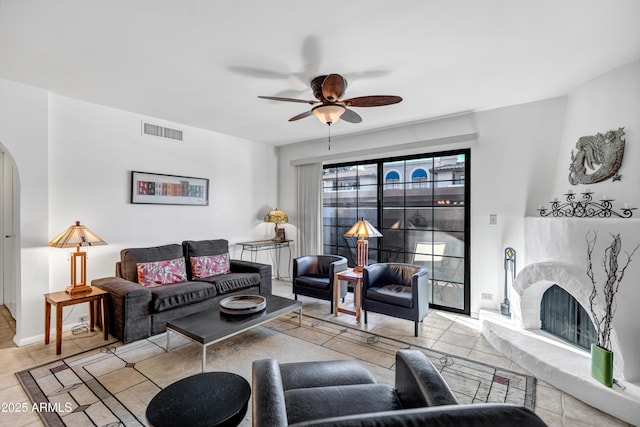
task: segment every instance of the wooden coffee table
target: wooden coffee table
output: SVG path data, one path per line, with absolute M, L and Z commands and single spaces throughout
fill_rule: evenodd
M 175 332 L 201 344 L 202 348 L 202 373 L 205 368 L 207 347 L 213 344 L 262 324 L 285 314 L 298 311 L 298 322 L 301 326 L 302 302 L 271 295 L 263 295 L 266 299 L 266 309 L 254 314 L 234 316 L 225 314 L 220 312 L 219 306 L 197 313 L 167 322 L 167 331 L 166 352 L 170 351 L 170 338 L 171 332 Z

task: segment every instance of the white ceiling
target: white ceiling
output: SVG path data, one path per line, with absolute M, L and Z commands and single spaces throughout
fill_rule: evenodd
M 293 123 L 286 120 L 306 110 L 309 105 L 261 100 L 256 95 L 283 96 L 314 99 L 307 82 L 319 74 L 340 73 L 350 82 L 345 97 L 372 95 L 399 95 L 405 99 L 399 105 L 355 109 L 364 119 L 359 125 L 340 121 L 332 126 L 332 135 L 357 132 L 466 111 L 494 108 L 567 94 L 578 85 L 612 69 L 640 59 L 640 0 L 408 0 L 397 2 L 378 0 L 323 1 L 279 0 L 214 1 L 210 0 L 0 0 L 0 77 L 48 89 L 55 93 L 256 141 L 277 145 L 325 137 L 328 129 L 312 116 Z

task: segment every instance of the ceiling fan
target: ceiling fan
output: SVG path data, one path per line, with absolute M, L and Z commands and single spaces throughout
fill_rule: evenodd
M 305 103 L 314 106 L 311 110 L 299 114 L 289 119 L 289 121 L 295 121 L 313 115 L 317 117 L 321 122 L 330 125 L 340 119 L 352 123 L 359 123 L 363 121 L 360 115 L 347 107 L 375 107 L 395 104 L 401 102 L 402 98 L 398 96 L 365 96 L 346 99 L 341 99 L 344 94 L 347 87 L 347 80 L 342 76 L 338 74 L 330 74 L 316 77 L 311 80 L 310 84 L 314 95 L 317 100 L 304 100 L 291 98 L 264 96 L 258 96 L 258 98 L 279 101 Z

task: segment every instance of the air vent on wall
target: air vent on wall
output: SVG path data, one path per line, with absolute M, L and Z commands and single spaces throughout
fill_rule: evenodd
M 184 140 L 183 139 L 183 131 L 181 130 L 169 128 L 149 123 L 142 121 L 142 134 L 152 136 L 180 141 Z

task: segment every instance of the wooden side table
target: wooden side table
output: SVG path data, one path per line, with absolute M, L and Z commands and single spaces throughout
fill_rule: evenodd
M 98 288 L 92 287 L 91 292 L 81 293 L 73 295 L 67 293 L 63 291 L 45 294 L 45 323 L 44 328 L 45 344 L 49 344 L 50 340 L 51 312 L 51 305 L 55 306 L 56 310 L 56 355 L 61 354 L 63 307 L 76 304 L 88 302 L 90 306 L 89 308 L 90 330 L 94 332 L 96 321 L 96 313 L 98 316 L 98 325 L 104 330 L 104 339 L 108 341 L 108 292 Z
M 340 312 L 357 316 L 355 321 L 360 322 L 361 316 L 361 302 L 362 282 L 363 274 L 356 272 L 352 269 L 348 269 L 334 274 L 334 296 L 333 300 L 334 306 L 334 312 L 335 316 L 338 316 Z M 354 283 L 354 310 L 340 305 L 340 291 L 339 280 L 341 280 Z

